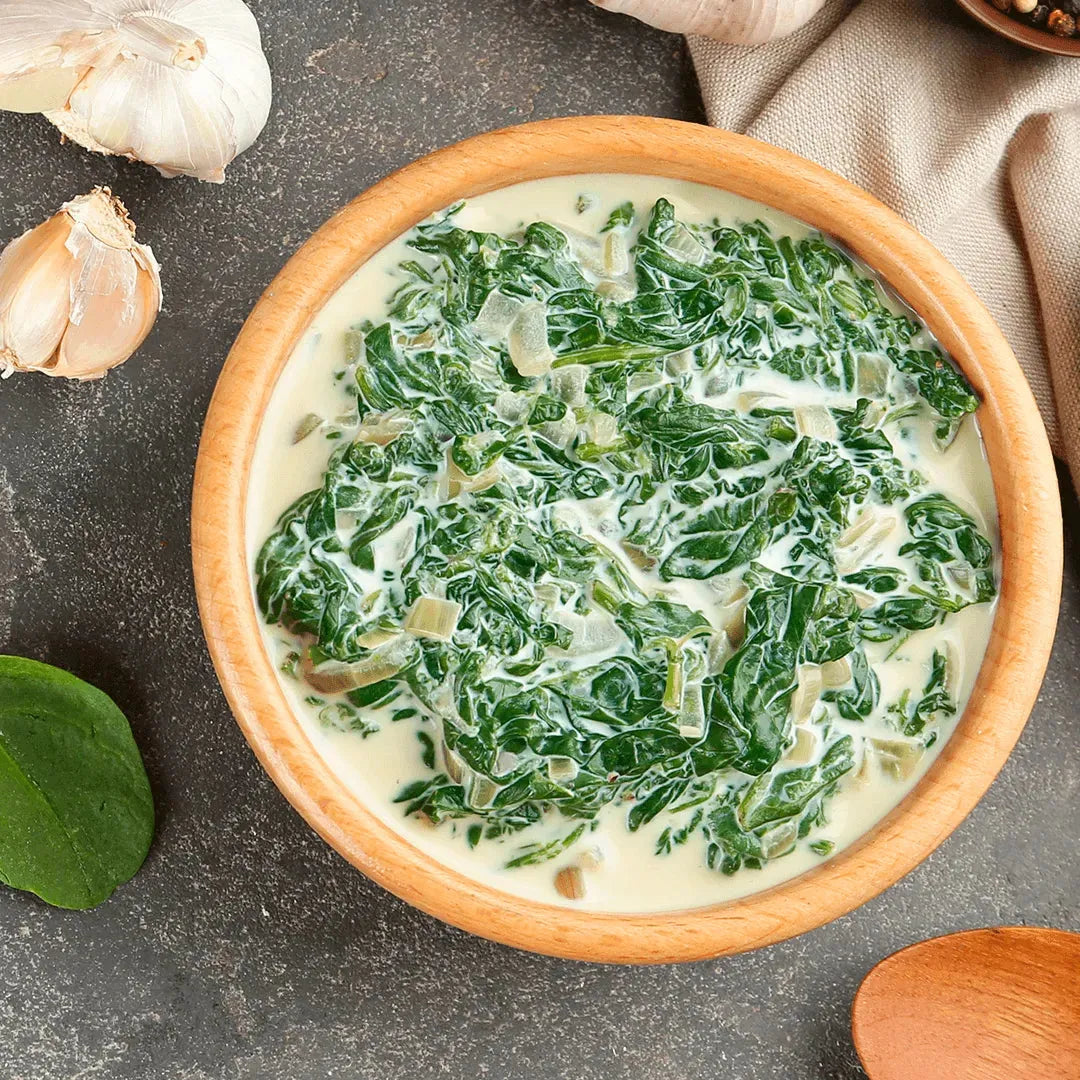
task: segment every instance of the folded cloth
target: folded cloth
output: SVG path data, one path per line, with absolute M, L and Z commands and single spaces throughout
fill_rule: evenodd
M 997 37 L 943 0 L 828 0 L 821 12 L 793 36 L 752 49 L 691 37 L 689 42 L 710 122 L 789 149 L 836 172 L 877 196 L 934 242 L 967 278 L 1007 336 L 1025 371 L 1041 411 L 1055 453 L 1068 459 L 1075 485 L 1080 486 L 1080 59 L 1035 53 Z

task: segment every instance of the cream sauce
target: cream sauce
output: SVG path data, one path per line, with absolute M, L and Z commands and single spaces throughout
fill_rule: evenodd
M 415 719 L 381 723 L 381 732 L 366 738 L 322 724 L 305 698 L 304 684 L 281 676 L 281 684 L 312 744 L 347 786 L 394 829 L 433 858 L 495 888 L 534 899 L 605 911 L 656 911 L 701 906 L 735 898 L 770 887 L 821 864 L 822 859 L 802 846 L 758 870 L 744 868 L 729 878 L 703 865 L 703 844 L 691 842 L 661 857 L 654 853 L 664 814 L 634 834 L 624 828 L 625 807 L 609 805 L 601 815 L 599 827 L 554 862 L 506 870 L 503 865 L 523 843 L 522 835 L 468 849 L 462 824 L 435 827 L 404 815 L 392 801 L 403 785 L 421 775 Z M 297 423 L 307 413 L 333 418 L 352 406 L 335 374 L 343 370 L 345 331 L 363 319 L 384 319 L 388 300 L 398 283 L 397 264 L 412 256 L 402 237 L 374 256 L 317 314 L 277 384 L 257 442 L 247 503 L 248 544 L 252 560 L 282 511 L 298 496 L 319 485 L 332 445 L 318 431 L 294 445 Z M 690 222 L 763 220 L 777 232 L 798 238 L 810 231 L 798 221 L 760 205 L 702 185 L 659 178 L 618 175 L 564 177 L 513 186 L 469 201 L 456 220 L 464 227 L 508 234 L 535 219 L 595 235 L 613 205 L 631 199 L 641 211 L 662 196 L 672 201 L 680 219 Z M 837 732 L 896 739 L 879 716 L 905 685 L 921 688 L 933 649 L 948 640 L 960 661 L 949 688 L 961 709 L 968 699 L 988 640 L 995 605 L 984 603 L 950 616 L 945 627 L 913 634 L 893 656 L 885 657 L 891 643 L 867 648 L 882 685 L 878 711 L 863 724 L 835 720 Z M 933 446 L 929 423 L 912 424 L 909 439 L 894 440 L 897 456 L 928 478 L 927 490 L 942 492 L 971 514 L 998 551 L 997 517 L 990 475 L 975 421 L 969 417 L 945 453 Z M 953 724 L 945 720 L 941 736 L 907 779 L 900 782 L 875 766 L 850 773 L 827 806 L 829 823 L 813 834 L 842 850 L 890 811 L 927 770 Z M 587 895 L 579 901 L 564 900 L 553 888 L 553 874 L 583 851 L 599 848 L 602 858 L 587 874 Z M 676 580 L 666 585 L 673 599 L 708 614 L 717 608 L 718 594 L 708 581 Z M 782 390 L 791 399 L 791 382 L 765 371 L 735 390 L 709 397 L 710 405 L 733 407 L 740 392 Z M 576 517 L 582 530 L 602 538 L 607 507 L 603 499 L 560 505 L 560 512 Z M 294 646 L 281 629 L 267 627 L 264 641 L 276 668 Z M 904 533 L 895 528 L 874 552 L 873 563 L 903 565 L 897 550 Z M 561 819 L 529 829 L 528 841 L 551 839 L 568 831 Z M 809 388 L 814 403 L 851 402 L 851 396 Z M 597 196 L 582 214 L 577 207 L 583 193 Z

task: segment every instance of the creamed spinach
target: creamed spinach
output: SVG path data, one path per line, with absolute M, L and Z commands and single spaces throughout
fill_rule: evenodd
M 471 846 L 516 834 L 509 867 L 554 859 L 613 813 L 633 832 L 655 821 L 658 856 L 692 842 L 708 865 L 726 873 L 761 865 L 802 845 L 823 856 L 829 799 L 845 776 L 873 766 L 902 779 L 958 707 L 946 648 L 896 698 L 885 701 L 874 663 L 969 605 L 991 602 L 996 592 L 993 548 L 971 515 L 932 487 L 901 452 L 914 421 L 929 422 L 942 453 L 979 402 L 966 381 L 913 317 L 893 310 L 874 281 L 825 237 L 779 237 L 759 221 L 735 227 L 683 223 L 663 198 L 642 216 L 630 202 L 616 207 L 598 237 L 538 222 L 510 237 L 462 229 L 453 210 L 416 229 L 385 321 L 358 325 L 349 335 L 344 380 L 356 408 L 335 425 L 305 422 L 297 437 L 320 432 L 333 443 L 323 483 L 288 508 L 256 560 L 258 600 L 264 615 L 296 638 L 290 671 L 304 680 L 324 722 L 367 738 L 388 722 L 417 723 L 415 778 L 397 796 L 403 812 L 458 825 Z M 542 821 L 565 821 L 553 840 L 528 831 Z

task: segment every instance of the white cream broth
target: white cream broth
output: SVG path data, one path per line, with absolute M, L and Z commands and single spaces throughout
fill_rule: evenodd
M 393 829 L 432 858 L 496 889 L 546 902 L 611 912 L 663 911 L 714 904 L 766 889 L 823 863 L 805 844 L 759 869 L 743 868 L 728 877 L 705 866 L 703 843 L 687 843 L 662 856 L 654 852 L 665 823 L 663 814 L 633 834 L 625 828 L 626 805 L 611 805 L 601 812 L 599 826 L 553 861 L 508 870 L 504 865 L 524 843 L 564 836 L 575 823 L 554 816 L 520 834 L 468 848 L 464 823 L 435 826 L 405 814 L 393 800 L 404 785 L 424 775 L 416 731 L 432 724 L 419 718 L 380 723 L 381 731 L 366 738 L 322 724 L 302 681 L 279 675 L 281 685 L 310 741 L 347 787 Z M 281 514 L 298 496 L 320 485 L 328 457 L 335 445 L 318 432 L 294 444 L 298 422 L 307 414 L 333 418 L 354 406 L 336 375 L 345 368 L 345 332 L 360 320 L 385 320 L 389 298 L 400 281 L 397 264 L 415 256 L 401 237 L 371 259 L 316 316 L 277 384 L 258 438 L 247 502 L 248 546 L 252 561 Z M 630 199 L 641 212 L 662 196 L 674 203 L 678 217 L 686 222 L 764 220 L 777 233 L 799 238 L 810 231 L 802 223 L 760 205 L 706 186 L 660 178 L 617 175 L 581 175 L 520 184 L 470 200 L 456 217 L 463 227 L 509 235 L 535 219 L 595 235 L 614 206 Z M 949 689 L 961 712 L 969 696 L 988 641 L 994 610 L 993 603 L 974 605 L 950 616 L 944 626 L 913 634 L 890 656 L 891 642 L 866 650 L 882 683 L 878 709 L 862 724 L 836 719 L 835 730 L 863 737 L 897 738 L 881 715 L 904 686 L 922 687 L 933 649 L 948 647 L 953 658 Z M 969 513 L 998 551 L 997 517 L 989 471 L 974 418 L 967 418 L 947 451 L 933 446 L 929 423 L 913 424 L 913 438 L 895 441 L 896 456 L 927 478 L 926 491 L 943 493 Z M 902 781 L 878 767 L 856 767 L 827 804 L 828 821 L 811 838 L 831 841 L 838 852 L 868 830 L 901 800 L 928 768 L 956 722 L 944 720 L 938 742 L 926 752 L 912 774 Z M 602 498 L 560 503 L 559 512 L 584 534 L 600 537 L 613 508 Z M 719 595 L 709 581 L 678 579 L 664 584 L 667 596 L 707 615 L 718 609 Z M 747 391 L 792 394 L 792 382 L 764 371 L 737 388 L 708 398 L 711 405 L 733 408 Z M 589 860 L 584 897 L 567 900 L 553 886 L 555 872 L 597 848 L 602 858 Z M 265 645 L 276 669 L 296 643 L 281 627 L 265 627 Z M 903 566 L 897 549 L 907 535 L 895 528 L 874 551 L 874 564 Z M 808 403 L 852 403 L 852 396 L 801 384 Z M 628 560 L 627 569 L 644 589 L 656 589 Z M 779 569 L 780 552 L 771 548 L 761 560 Z M 579 196 L 594 195 L 590 209 L 579 211 Z

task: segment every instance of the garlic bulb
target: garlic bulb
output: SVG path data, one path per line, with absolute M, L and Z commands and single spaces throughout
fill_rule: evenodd
M 98 188 L 65 204 L 56 215 L 12 241 L 0 254 L 0 374 L 7 378 L 13 371 L 33 371 L 80 380 L 100 378 L 107 370 L 124 362 L 144 341 L 162 304 L 159 268 L 150 248 L 134 241 L 135 229 L 122 203 L 106 188 Z
M 608 11 L 628 14 L 660 29 L 681 33 L 702 35 L 723 42 L 746 45 L 760 44 L 789 35 L 802 26 L 821 9 L 826 0 L 590 0 L 596 5 Z
M 215 182 L 223 181 L 223 169 L 255 140 L 267 121 L 271 99 L 270 75 L 255 18 L 242 0 L 0 0 L 0 109 L 43 113 L 67 137 L 88 149 L 151 163 L 165 176 L 184 174 Z

